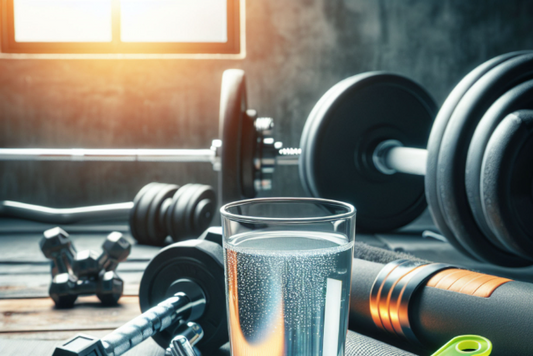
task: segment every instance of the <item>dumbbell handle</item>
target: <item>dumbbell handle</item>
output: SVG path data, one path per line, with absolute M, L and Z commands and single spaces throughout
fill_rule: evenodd
M 127 218 L 134 203 L 130 202 L 71 208 L 61 208 L 59 209 L 11 201 L 0 201 L 0 216 L 12 217 L 54 224 L 67 224 L 74 223 L 79 221 L 100 219 L 104 217 L 118 219 Z
M 104 347 L 108 355 L 117 356 L 121 355 L 148 338 L 172 325 L 175 321 L 187 318 L 191 312 L 193 305 L 187 296 L 183 293 L 177 293 L 176 295 L 165 300 L 124 325 L 115 330 L 106 336 L 101 340 Z
M 375 167 L 381 172 L 389 175 L 398 172 L 417 175 L 426 175 L 427 157 L 428 153 L 426 149 L 404 147 L 398 140 L 387 140 L 380 143 L 375 149 L 372 157 Z

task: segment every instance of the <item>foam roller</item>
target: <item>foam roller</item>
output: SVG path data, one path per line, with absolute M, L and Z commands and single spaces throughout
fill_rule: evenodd
M 386 264 L 371 262 L 356 258 L 353 264 L 350 308 L 350 329 L 363 333 L 417 352 L 425 351 L 429 353 L 456 336 L 466 334 L 482 335 L 492 341 L 494 347 L 492 355 L 533 355 L 533 339 L 530 335 L 533 330 L 533 284 L 521 282 L 474 272 L 444 264 L 427 263 L 427 261 L 408 259 L 398 259 Z

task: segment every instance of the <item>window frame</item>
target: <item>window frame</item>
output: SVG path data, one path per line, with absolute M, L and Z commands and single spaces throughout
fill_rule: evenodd
M 120 0 L 112 0 L 112 42 L 16 42 L 14 27 L 14 0 L 1 0 L 0 12 L 1 52 L 8 54 L 70 54 L 93 55 L 102 54 L 106 55 L 151 54 L 166 54 L 173 55 L 188 54 L 197 55 L 208 54 L 234 55 L 242 54 L 241 15 L 241 0 L 227 0 L 227 42 L 223 43 L 217 42 L 124 42 L 120 41 Z

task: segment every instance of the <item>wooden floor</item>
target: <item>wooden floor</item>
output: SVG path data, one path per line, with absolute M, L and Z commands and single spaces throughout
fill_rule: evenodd
M 40 224 L 0 219 L 0 356 L 33 356 L 37 355 L 50 356 L 57 345 L 79 333 L 101 337 L 140 314 L 137 295 L 142 274 L 148 262 L 158 252 L 159 248 L 134 244 L 128 260 L 120 264 L 117 271 L 125 282 L 125 293 L 116 307 L 103 307 L 94 296 L 79 298 L 74 308 L 65 310 L 56 309 L 52 301 L 48 296 L 48 290 L 51 279 L 50 270 L 50 261 L 43 256 L 38 243 L 44 230 L 51 227 Z M 371 245 L 408 252 L 423 258 L 437 262 L 455 263 L 473 269 L 515 279 L 529 280 L 533 277 L 533 269 L 505 269 L 474 262 L 461 255 L 448 244 L 434 239 L 423 238 L 419 234 L 358 235 L 357 239 Z M 126 235 L 128 229 L 126 225 L 115 224 L 109 225 L 73 226 L 65 227 L 78 251 L 89 249 L 100 251 L 100 246 L 109 232 L 113 230 L 123 231 Z M 164 354 L 163 350 L 150 339 L 125 354 L 131 356 L 137 355 L 154 356 Z

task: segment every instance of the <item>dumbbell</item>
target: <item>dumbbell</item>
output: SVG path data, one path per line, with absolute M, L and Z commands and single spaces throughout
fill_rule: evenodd
M 123 280 L 114 272 L 119 263 L 125 260 L 131 251 L 131 244 L 118 232 L 113 232 L 108 235 L 102 246 L 103 251 L 100 255 L 88 250 L 76 253 L 67 233 L 62 229 L 57 227 L 45 231 L 40 242 L 41 249 L 47 258 L 52 259 L 52 281 L 49 291 L 50 296 L 58 307 L 63 308 L 72 307 L 78 296 L 96 294 L 103 304 L 110 305 L 116 304 L 123 292 Z
M 79 278 L 96 277 L 100 272 L 115 271 L 119 263 L 125 261 L 131 252 L 131 245 L 128 240 L 123 237 L 122 233 L 118 232 L 113 232 L 107 235 L 106 239 L 102 245 L 102 251 L 99 256 L 93 251 L 87 250 L 77 253 L 72 268 L 73 273 Z
M 59 308 L 71 308 L 74 304 L 78 296 L 85 295 L 92 295 L 96 294 L 100 301 L 105 305 L 112 305 L 116 304 L 122 295 L 123 291 L 123 280 L 113 271 L 99 273 L 95 278 L 78 278 L 68 273 L 64 273 L 54 276 L 49 289 L 49 294 L 55 304 Z
M 77 252 L 68 235 L 63 229 L 57 227 L 45 231 L 39 243 L 41 250 L 45 256 L 47 258 L 52 260 L 52 266 L 51 271 L 53 277 L 59 274 L 70 273 L 72 272 L 72 268 Z
M 193 236 L 197 236 L 208 227 L 215 213 L 216 207 L 216 194 L 210 186 L 199 184 L 187 184 L 181 187 L 172 184 L 154 183 L 149 183 L 139 191 L 132 202 L 75 208 L 56 209 L 10 201 L 0 202 L 0 215 L 33 220 L 47 223 L 62 224 L 67 224 L 85 220 L 120 218 L 128 217 L 131 234 L 139 243 L 158 246 L 163 245 L 167 236 L 171 236 L 174 241 L 179 241 Z

